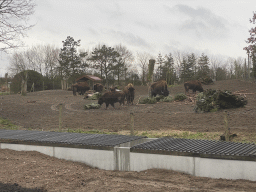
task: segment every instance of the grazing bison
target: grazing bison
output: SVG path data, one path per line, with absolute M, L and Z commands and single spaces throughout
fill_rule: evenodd
M 133 102 L 135 94 L 135 87 L 134 89 L 133 84 L 129 83 L 124 89 L 123 91 L 125 95 L 126 101 L 127 99 L 127 104 L 131 104 L 129 103 L 133 104 Z
M 197 92 L 195 91 L 203 92 L 203 88 L 201 82 L 197 80 L 194 80 L 186 82 L 184 84 L 185 89 L 185 93 L 188 93 L 190 88 L 192 91 L 193 89 L 193 93 Z
M 162 95 L 166 97 L 169 95 L 169 92 L 167 88 L 167 82 L 165 80 L 161 80 L 156 82 L 155 82 L 151 84 L 151 96 L 152 96 L 156 97 L 157 93 L 159 95 Z
M 102 92 L 103 90 L 103 85 L 98 83 L 93 86 L 93 90 L 95 90 L 95 92 Z
M 90 90 L 90 88 L 88 84 L 86 83 L 88 82 L 80 82 L 76 83 L 72 85 L 73 95 L 76 96 L 76 92 L 77 92 L 81 95 L 85 95 L 83 94 L 88 90 Z
M 114 109 L 114 103 L 119 102 L 121 106 L 123 104 L 124 106 L 124 97 L 125 97 L 123 92 L 118 92 L 120 91 L 116 92 L 110 91 L 105 93 L 99 98 L 98 103 L 98 104 L 102 105 L 104 102 L 106 105 L 106 110 L 108 107 L 110 103 L 113 107 Z

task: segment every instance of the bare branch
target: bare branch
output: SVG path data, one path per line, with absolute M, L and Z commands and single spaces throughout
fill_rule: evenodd
M 28 21 L 30 15 L 34 14 L 34 9 L 36 5 L 32 2 L 35 0 L 0 0 L 0 51 L 6 52 L 10 49 L 12 49 L 18 47 L 22 45 L 20 38 L 26 36 L 26 31 L 32 28 L 35 25 L 30 25 L 25 21 Z

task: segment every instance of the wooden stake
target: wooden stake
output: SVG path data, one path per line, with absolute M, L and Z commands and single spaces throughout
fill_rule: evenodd
M 61 131 L 62 125 L 62 104 L 60 104 L 59 107 L 59 131 Z
M 134 135 L 134 115 L 132 111 L 130 114 L 130 123 L 131 125 L 130 130 L 130 134 L 133 135 Z
M 229 141 L 230 131 L 228 125 L 228 116 L 227 111 L 224 111 L 224 121 L 225 125 L 224 123 L 225 129 L 225 140 L 228 141 Z

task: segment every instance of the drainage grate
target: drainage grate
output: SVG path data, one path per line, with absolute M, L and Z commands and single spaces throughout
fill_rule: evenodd
M 252 160 L 256 161 L 256 145 L 254 144 L 237 143 L 231 142 L 214 141 L 206 140 L 199 140 L 185 139 L 177 138 L 166 137 L 158 139 L 152 141 L 136 145 L 131 148 L 131 152 L 138 152 L 157 153 L 168 154 L 181 155 L 185 155 L 203 157 L 223 158 L 234 159 Z
M 118 146 L 118 145 L 136 140 L 146 137 L 119 135 L 94 134 L 71 133 L 53 132 L 34 131 L 22 130 L 0 130 L 0 142 L 2 142 L 32 144 L 34 143 L 43 145 L 44 144 L 54 144 L 77 145 L 96 146 L 111 147 Z

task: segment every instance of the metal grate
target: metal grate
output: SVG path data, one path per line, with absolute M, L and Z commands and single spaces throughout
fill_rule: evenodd
M 180 155 L 185 154 L 189 154 L 193 156 L 207 156 L 218 157 L 231 156 L 248 157 L 256 159 L 256 145 L 254 144 L 237 143 L 231 142 L 214 141 L 206 140 L 199 140 L 185 139 L 177 138 L 166 137 L 137 145 L 132 147 L 130 151 L 139 152 L 147 151 L 148 152 L 152 151 L 154 153 L 170 153 L 175 152 Z
M 34 143 L 42 143 L 62 144 L 77 145 L 102 146 L 113 147 L 124 143 L 129 142 L 140 139 L 146 137 L 133 136 L 121 135 L 117 135 L 95 134 L 91 134 L 73 133 L 51 132 L 36 131 L 18 130 L 0 130 L 0 141 L 18 142 L 18 141 Z

